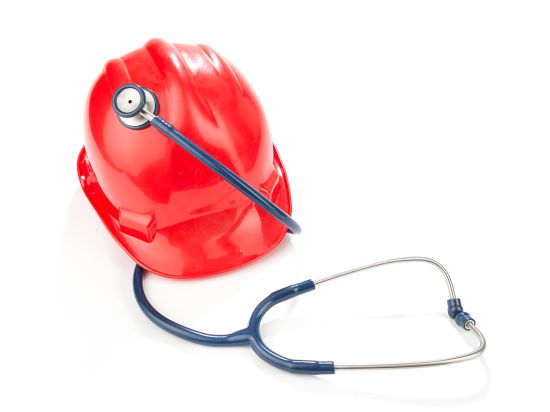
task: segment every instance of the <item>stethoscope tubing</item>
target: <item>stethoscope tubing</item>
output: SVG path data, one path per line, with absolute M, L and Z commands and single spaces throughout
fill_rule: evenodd
M 190 328 L 170 320 L 155 309 L 146 297 L 143 284 L 144 269 L 137 264 L 134 271 L 133 285 L 135 297 L 140 308 L 153 323 L 171 334 L 194 343 L 215 346 L 250 346 L 258 356 L 271 365 L 290 372 L 309 374 L 333 374 L 335 370 L 356 369 L 379 369 L 435 366 L 465 361 L 477 357 L 485 350 L 486 344 L 484 336 L 476 326 L 475 320 L 463 310 L 461 302 L 456 296 L 450 276 L 444 267 L 435 260 L 422 257 L 405 257 L 379 262 L 325 277 L 316 281 L 308 280 L 282 288 L 272 293 L 260 302 L 253 311 L 246 328 L 227 334 L 208 334 Z M 474 333 L 479 343 L 477 348 L 466 354 L 447 358 L 425 361 L 378 364 L 336 364 L 331 361 L 299 360 L 287 358 L 271 350 L 262 339 L 260 332 L 261 321 L 266 312 L 277 304 L 305 293 L 315 290 L 316 286 L 357 272 L 399 262 L 425 262 L 437 267 L 444 276 L 450 297 L 447 302 L 448 314 L 459 327 Z M 173 141 L 234 187 L 285 226 L 290 233 L 299 234 L 301 229 L 297 222 L 285 212 L 235 173 L 185 136 L 169 123 L 157 115 L 158 101 L 152 91 L 133 84 L 126 84 L 118 89 L 113 97 L 113 107 L 122 123 L 127 127 L 137 129 L 151 125 Z M 154 113 L 146 107 L 145 90 L 152 95 Z M 141 116 L 142 123 L 130 124 L 121 120 Z M 128 95 L 120 95 L 125 91 L 133 95 L 133 99 L 128 99 Z M 119 106 L 119 96 L 121 105 L 125 105 L 124 109 Z
M 273 202 L 268 199 L 243 179 L 181 133 L 173 126 L 158 115 L 154 115 L 150 120 L 151 125 L 173 141 L 202 163 L 221 177 L 260 207 L 281 223 L 286 226 L 289 232 L 293 234 L 300 234 L 301 228 L 296 221 Z

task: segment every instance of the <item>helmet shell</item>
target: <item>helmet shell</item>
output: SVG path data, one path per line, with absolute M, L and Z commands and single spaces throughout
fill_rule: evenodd
M 126 83 L 134 83 L 152 90 L 158 98 L 159 108 L 158 114 L 201 147 L 244 179 L 287 213 L 291 214 L 291 200 L 286 172 L 271 139 L 265 116 L 257 98 L 247 81 L 230 63 L 207 46 L 179 45 L 156 39 L 150 41 L 143 47 L 120 58 L 109 61 L 91 89 L 87 103 L 85 144 L 77 160 L 78 175 L 85 194 L 112 236 L 136 263 L 159 275 L 180 278 L 204 276 L 226 271 L 253 261 L 276 247 L 286 234 L 286 227 L 153 127 L 137 130 L 128 129 L 121 123 L 111 106 L 111 99 L 117 88 Z

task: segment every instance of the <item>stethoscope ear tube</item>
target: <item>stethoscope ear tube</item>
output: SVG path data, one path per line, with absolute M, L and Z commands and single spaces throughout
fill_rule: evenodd
M 152 91 L 133 84 L 125 84 L 118 89 L 113 96 L 112 107 L 124 126 L 131 128 L 139 128 L 146 127 L 149 123 L 229 183 L 286 227 L 290 233 L 297 234 L 301 233 L 301 228 L 295 220 L 272 201 L 267 198 L 243 179 L 181 133 L 176 128 L 146 107 L 146 92 L 151 93 L 157 103 L 156 97 Z M 132 119 L 141 119 L 137 123 L 140 127 L 135 127 L 130 124 Z

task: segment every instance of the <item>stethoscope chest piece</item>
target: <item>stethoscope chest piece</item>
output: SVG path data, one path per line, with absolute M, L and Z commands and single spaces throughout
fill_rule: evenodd
M 158 114 L 159 104 L 156 95 L 149 89 L 133 84 L 126 84 L 117 90 L 113 96 L 112 106 L 120 122 L 126 127 L 132 129 L 142 129 L 150 125 L 150 121 L 141 113 L 148 112 L 154 115 Z

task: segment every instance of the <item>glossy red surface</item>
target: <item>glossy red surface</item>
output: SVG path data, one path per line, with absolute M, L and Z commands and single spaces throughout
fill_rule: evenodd
M 111 98 L 118 87 L 126 83 L 135 83 L 153 90 L 159 99 L 159 115 L 239 175 L 285 211 L 291 214 L 291 201 L 286 173 L 271 139 L 265 116 L 258 100 L 247 81 L 230 63 L 207 46 L 174 45 L 161 40 L 151 40 L 144 47 L 122 57 L 108 62 L 91 90 L 87 104 L 85 143 L 77 162 L 78 173 L 83 190 L 110 233 L 131 258 L 148 270 L 161 275 L 180 278 L 211 275 L 244 265 L 272 250 L 285 236 L 287 229 L 226 182 L 166 137 L 151 127 L 140 130 L 128 129 L 120 123 L 111 106 Z

